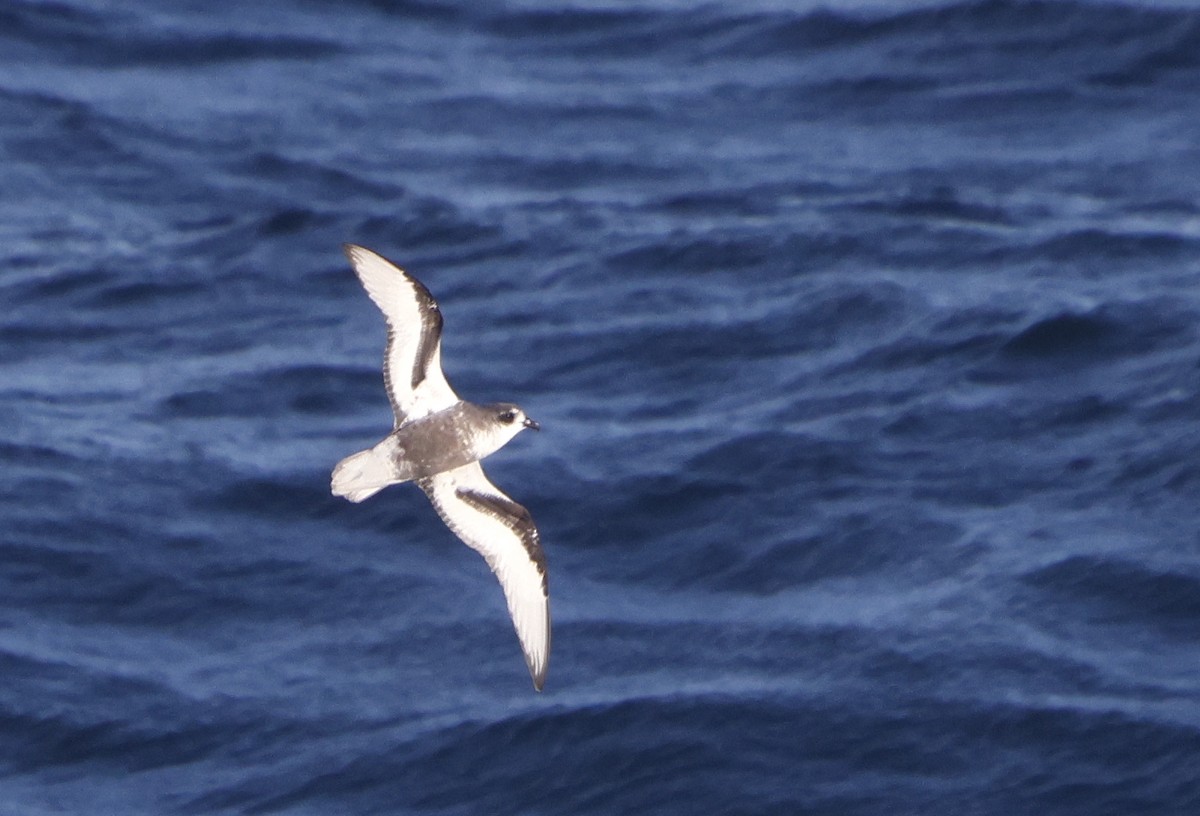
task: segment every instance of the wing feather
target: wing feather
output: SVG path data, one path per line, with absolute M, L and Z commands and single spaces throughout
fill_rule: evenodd
M 442 315 L 434 298 L 420 282 L 377 253 L 357 245 L 345 244 L 343 248 L 368 294 L 385 316 L 388 331 L 383 370 L 385 385 L 395 418 L 395 427 L 443 409 L 457 402 L 458 397 L 445 379 L 440 358 Z
M 418 483 L 429 497 L 440 517 L 460 539 L 483 556 L 500 583 L 536 689 L 541 691 L 546 677 L 551 637 L 546 561 L 537 529 L 528 511 L 494 486 L 488 479 L 478 461 L 422 480 Z

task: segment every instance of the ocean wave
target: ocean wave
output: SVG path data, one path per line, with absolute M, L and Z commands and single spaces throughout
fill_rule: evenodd
M 0 644 L 3 800 L 21 812 L 221 813 L 266 812 L 753 812 L 1190 813 L 1197 807 L 1196 501 L 1200 484 L 1196 165 L 1196 12 L 1167 4 L 929 0 L 907 3 L 706 6 L 436 2 L 161 5 L 151 10 L 72 1 L 1 9 L 0 233 Z M 377 248 L 425 281 L 446 314 L 443 360 L 451 383 L 472 400 L 515 399 L 544 424 L 487 460 L 488 476 L 536 517 L 549 562 L 555 644 L 545 693 L 532 692 L 501 591 L 484 560 L 454 537 L 413 484 L 354 505 L 330 494 L 329 471 L 341 457 L 379 441 L 392 424 L 379 366 L 387 328 L 338 248 L 346 240 Z
M 1055 607 L 1068 606 L 1071 619 L 1077 622 L 1087 620 L 1098 626 L 1115 628 L 1148 627 L 1165 635 L 1184 638 L 1200 621 L 1200 576 L 1182 573 L 1176 568 L 1161 572 L 1148 564 L 1133 562 L 1120 558 L 1077 555 L 1030 572 L 1022 578 L 1029 586 L 1054 597 Z
M 235 61 L 292 59 L 313 60 L 337 54 L 342 50 L 336 42 L 278 34 L 263 35 L 216 31 L 199 34 L 190 29 L 163 30 L 161 23 L 157 25 L 132 12 L 116 15 L 86 10 L 73 3 L 45 3 L 13 2 L 3 12 L 5 36 L 19 46 L 54 47 L 61 56 L 80 64 L 103 67 L 150 65 L 187 67 Z

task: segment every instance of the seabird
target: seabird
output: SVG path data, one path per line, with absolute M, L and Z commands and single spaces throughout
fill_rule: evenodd
M 443 319 L 436 301 L 421 283 L 376 252 L 347 243 L 342 247 L 371 299 L 383 312 L 388 328 L 383 377 L 395 419 L 393 431 L 377 445 L 341 460 L 332 472 L 332 493 L 357 504 L 390 485 L 413 480 L 426 494 L 444 523 L 467 545 L 481 554 L 500 582 L 535 688 L 541 692 L 547 671 L 550 642 L 550 620 L 546 564 L 537 529 L 528 511 L 492 484 L 478 461 L 495 452 L 525 428 L 540 429 L 519 406 L 509 403 L 478 405 L 460 399 L 449 385 L 441 369 L 440 350 Z

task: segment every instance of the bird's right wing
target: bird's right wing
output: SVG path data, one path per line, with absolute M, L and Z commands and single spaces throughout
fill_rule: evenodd
M 435 300 L 421 283 L 375 252 L 354 244 L 345 244 L 343 248 L 368 294 L 384 314 L 388 327 L 388 334 L 383 371 L 386 389 L 395 417 L 395 427 L 451 406 L 459 399 L 446 380 L 441 367 L 440 355 L 442 316 Z
M 460 539 L 483 556 L 500 583 L 536 689 L 541 691 L 546 676 L 551 636 L 546 564 L 537 529 L 528 511 L 494 486 L 488 479 L 478 461 L 418 481 L 441 518 Z

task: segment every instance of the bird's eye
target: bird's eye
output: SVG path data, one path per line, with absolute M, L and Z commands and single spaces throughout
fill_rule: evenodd
M 499 420 L 507 424 L 511 424 L 516 418 L 516 413 L 511 410 L 505 410 L 497 416 Z

